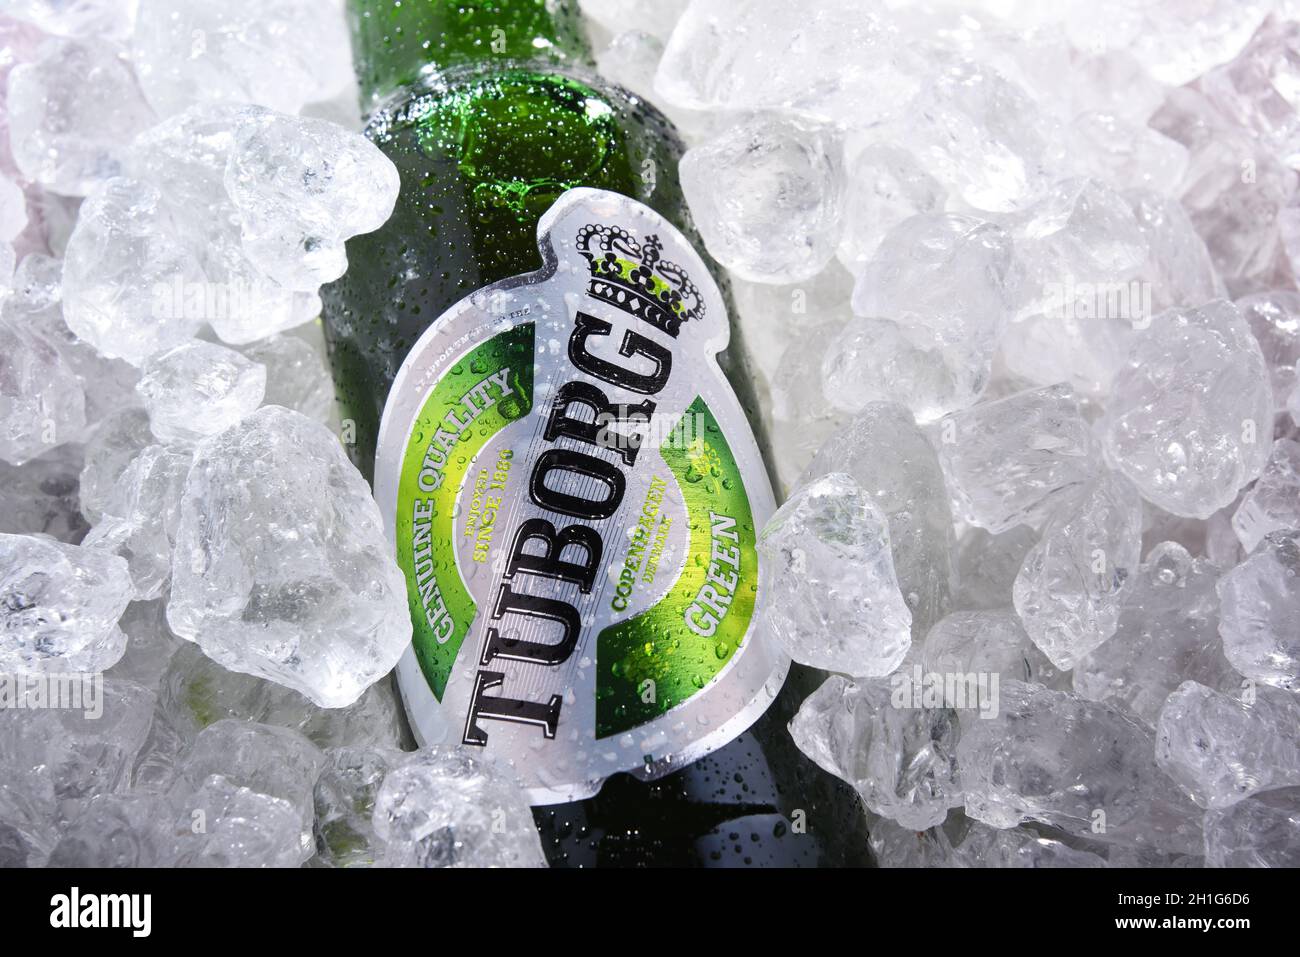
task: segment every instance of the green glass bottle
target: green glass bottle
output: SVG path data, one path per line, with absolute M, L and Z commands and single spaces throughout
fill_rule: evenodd
M 573 552 L 581 527 L 560 528 L 557 514 L 580 515 L 564 503 L 520 525 L 514 553 L 502 554 L 505 531 L 493 539 L 494 489 L 515 481 L 537 452 L 489 445 L 527 417 L 534 370 L 530 361 L 543 321 L 499 326 L 507 331 L 475 337 L 467 298 L 491 286 L 503 297 L 565 280 L 565 268 L 548 278 L 538 243 L 538 225 L 563 196 L 574 217 L 612 209 L 610 194 L 628 198 L 628 220 L 651 224 L 654 236 L 612 225 L 589 226 L 577 245 L 557 243 L 560 261 L 569 256 L 594 304 L 577 309 L 580 329 L 570 338 L 569 358 L 606 375 L 581 375 L 558 392 L 595 409 L 606 392 L 651 395 L 642 375 L 614 369 L 660 353 L 654 337 L 704 328 L 706 304 L 710 322 L 725 322 L 725 297 L 701 271 L 720 276 L 695 234 L 675 175 L 683 144 L 669 122 L 646 102 L 596 77 L 574 3 L 555 0 L 349 0 L 355 57 L 367 122 L 366 133 L 398 167 L 403 187 L 394 214 L 382 229 L 349 241 L 347 275 L 324 290 L 324 325 L 343 419 L 355 432 L 350 448 L 357 466 L 379 486 L 393 484 L 392 499 L 406 507 L 406 485 L 388 435 L 400 391 L 410 406 L 399 425 L 420 477 L 418 455 L 435 431 L 466 472 L 465 485 L 481 484 L 447 510 L 446 529 L 473 521 L 485 555 L 510 578 L 521 566 L 578 596 L 590 592 L 602 543 Z M 794 747 L 785 726 L 821 676 L 795 666 L 781 686 L 783 667 L 768 680 L 771 694 L 742 717 L 727 715 L 711 732 L 733 729 L 729 744 L 697 728 L 686 731 L 708 744 L 692 749 L 693 764 L 656 766 L 649 750 L 642 772 L 601 775 L 578 800 L 535 804 L 535 819 L 552 864 L 644 866 L 694 864 L 858 865 L 869 862 L 864 819 L 853 790 L 815 766 Z M 416 497 L 414 525 L 398 525 L 399 553 L 414 535 L 416 547 L 407 571 L 418 638 L 410 674 L 429 681 L 440 701 L 454 692 L 433 674 L 456 658 L 456 641 L 443 645 L 437 626 L 457 617 L 480 624 L 490 608 L 460 580 L 422 573 L 445 545 L 422 519 L 438 512 L 433 500 Z M 498 702 L 447 733 L 470 745 L 509 733 L 562 741 L 564 695 L 509 701 L 513 714 L 484 690 L 505 694 L 506 675 L 538 664 L 570 666 L 552 644 L 488 631 L 472 702 Z M 740 478 L 764 467 L 726 415 L 726 396 L 701 405 L 707 386 L 690 408 L 704 411 L 707 435 L 679 455 L 683 488 L 699 477 L 701 450 L 723 452 L 704 483 L 732 502 L 738 484 L 766 485 L 766 479 Z M 582 335 L 607 333 L 612 310 L 650 309 L 660 328 L 643 336 L 631 327 L 613 364 L 574 355 Z M 611 669 L 624 677 L 645 664 L 634 656 L 680 653 L 678 664 L 645 671 L 668 684 L 695 637 L 664 634 L 674 652 L 633 630 L 630 649 Z M 603 711 L 610 748 L 652 748 L 654 739 L 629 741 L 639 700 L 627 698 Z M 759 420 L 734 334 L 719 362 L 751 424 Z M 753 554 L 754 521 L 738 533 L 747 552 L 714 543 L 713 564 L 693 553 L 683 565 L 718 583 L 730 554 Z M 477 346 L 457 360 L 410 369 L 412 352 L 436 353 L 441 325 Z M 733 596 L 706 589 L 713 617 L 696 603 L 685 607 L 711 630 L 728 612 Z M 631 467 L 638 451 L 624 449 L 619 456 L 589 457 L 571 468 L 600 484 L 607 459 Z M 742 673 L 738 649 L 717 640 L 717 661 L 703 663 L 705 675 Z M 519 621 L 564 623 L 558 602 L 538 597 Z M 458 384 L 455 412 L 426 418 L 438 393 Z M 412 700 L 403 693 L 419 737 L 430 713 Z M 658 527 L 664 539 L 688 535 L 664 518 Z M 719 515 L 708 512 L 715 535 L 732 535 Z M 543 314 L 535 299 L 509 315 Z M 677 249 L 677 262 L 703 262 L 689 271 L 663 258 Z M 507 596 L 519 597 L 506 583 L 497 594 L 497 615 Z M 524 354 L 515 377 L 506 378 L 505 363 Z M 560 425 L 576 436 L 582 424 L 560 417 Z M 531 494 L 537 503 L 546 480 L 535 476 Z M 600 764 L 577 744 L 578 763 Z M 655 500 L 655 479 L 650 479 L 644 514 Z M 572 448 L 554 453 L 576 461 L 584 457 Z M 692 519 L 689 538 L 708 528 Z M 464 429 L 446 438 L 447 420 Z M 518 285 L 523 274 L 534 274 L 535 285 Z M 623 492 L 621 474 L 605 482 Z M 626 489 L 642 492 L 633 472 Z M 686 688 L 673 701 L 694 695 L 698 688 Z M 679 371 L 675 388 L 691 388 Z M 718 471 L 730 464 L 735 483 Z M 535 543 L 557 546 L 538 555 Z M 603 542 L 608 553 L 622 540 Z

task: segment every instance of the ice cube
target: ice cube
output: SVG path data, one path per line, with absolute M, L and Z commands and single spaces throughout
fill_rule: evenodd
M 266 113 L 258 108 L 216 104 L 199 104 L 169 118 L 137 137 L 125 159 L 131 175 L 159 188 L 165 205 L 180 225 L 201 266 L 206 280 L 204 286 L 175 289 L 171 310 L 208 321 L 223 342 L 246 343 L 312 319 L 319 313 L 319 301 L 314 292 L 294 292 L 269 277 L 245 254 L 241 239 L 241 217 L 225 187 L 225 175 L 236 147 L 236 129 L 245 121 L 259 121 Z
M 987 353 L 982 348 L 966 349 L 963 344 L 948 346 L 927 326 L 884 319 L 858 318 L 830 339 L 821 367 L 822 388 L 827 402 L 836 409 L 853 413 L 873 402 L 893 402 L 906 406 L 920 423 L 927 423 L 944 414 L 968 406 L 976 400 L 989 383 L 990 371 Z
M 1232 526 L 1246 552 L 1252 552 L 1262 539 L 1271 532 L 1300 528 L 1300 444 L 1291 439 L 1279 439 L 1274 444 L 1269 460 L 1259 478 L 1242 497 L 1232 517 Z
M 406 756 L 386 775 L 375 799 L 374 832 L 385 844 L 383 865 L 393 867 L 541 867 L 547 865 L 529 807 L 516 783 L 494 764 L 459 748 L 433 747 Z
M 257 675 L 299 691 L 324 708 L 349 705 L 393 667 L 411 638 L 405 584 L 384 534 L 382 520 L 367 485 L 326 427 L 278 406 L 260 408 L 231 429 L 199 444 L 184 488 L 167 619 L 178 635 L 197 642 L 207 654 L 229 669 Z
M 248 111 L 236 129 L 234 148 L 225 173 L 225 186 L 239 213 L 244 253 L 267 275 L 286 288 L 314 293 L 320 285 L 340 277 L 347 268 L 344 240 L 379 228 L 392 214 L 400 184 L 395 164 L 366 138 L 327 121 L 286 116 L 265 111 Z
M 7 15 L 32 23 L 48 34 L 71 37 L 104 37 L 122 39 L 129 35 L 135 14 L 136 0 L 45 0 L 8 0 L 5 11 Z
M 28 850 L 28 866 L 39 866 L 55 844 L 68 813 L 96 795 L 124 792 L 130 783 L 132 763 L 148 732 L 154 706 L 154 693 L 130 682 L 76 674 L 60 685 L 60 707 L 25 706 L 0 708 L 0 766 L 6 786 L 0 789 L 0 819 L 17 830 Z
M 998 681 L 1014 680 L 1056 687 L 1063 674 L 1033 645 L 1014 611 L 1006 609 L 953 612 L 937 622 L 924 639 L 920 651 L 919 660 L 925 672 L 943 676 L 998 675 Z
M 834 472 L 847 473 L 885 515 L 888 521 L 894 568 L 902 593 L 912 614 L 913 634 L 920 637 L 946 611 L 951 592 L 953 540 L 952 519 L 942 472 L 933 449 L 906 409 L 892 404 L 876 403 L 866 406 L 815 455 L 805 474 L 805 483 Z
M 86 426 L 94 426 L 111 413 L 138 402 L 133 392 L 139 372 L 126 362 L 105 357 L 91 345 L 81 340 L 69 329 L 64 319 L 62 305 L 62 261 L 42 254 L 33 253 L 22 260 L 15 274 L 15 292 L 0 308 L 0 314 L 23 326 L 53 346 L 67 367 L 78 379 L 83 394 Z
M 1250 687 L 1235 695 L 1218 692 L 1189 680 L 1168 697 L 1158 717 L 1155 759 L 1203 808 L 1223 808 L 1263 790 L 1300 785 L 1300 744 L 1294 731 L 1300 723 L 1300 703 L 1294 695 L 1266 686 Z
M 316 859 L 312 862 L 331 867 L 373 866 L 383 858 L 384 844 L 375 834 L 373 815 L 376 798 L 385 776 L 403 758 L 399 752 L 385 749 L 361 747 L 344 747 L 327 750 L 325 765 L 314 790 Z
M 1155 763 L 1152 734 L 1129 716 L 1106 705 L 1090 702 L 1070 693 L 1015 681 L 1000 683 L 1000 712 L 991 720 L 963 716 L 956 758 L 962 771 L 966 814 L 994 827 L 1007 828 L 1032 819 L 1052 826 L 1074 836 L 1109 844 L 1135 845 L 1184 854 L 1200 853 L 1202 841 L 1199 810 Z
M 966 521 L 997 534 L 1022 524 L 1040 528 L 1054 508 L 1067 508 L 1082 495 L 1099 470 L 1093 455 L 1088 423 L 1083 419 L 1077 399 L 1067 385 L 1022 392 L 948 415 L 937 424 L 939 458 L 955 502 L 955 511 Z
M 176 831 L 185 824 L 176 821 L 172 808 L 163 798 L 152 794 L 121 794 L 108 793 L 95 795 L 80 805 L 71 824 L 63 830 L 49 857 L 48 866 L 98 868 L 169 867 L 175 864 Z
M 1189 86 L 1173 90 L 1159 112 L 1152 117 L 1151 126 L 1186 146 L 1191 154 L 1190 165 L 1179 197 L 1207 246 L 1212 259 L 1229 292 L 1239 295 L 1277 284 L 1272 276 L 1279 251 L 1279 225 L 1289 198 L 1295 193 L 1297 173 L 1260 150 L 1256 141 L 1245 131 L 1238 129 L 1201 94 Z
M 1077 150 L 1074 158 L 1088 175 L 1104 181 L 1119 189 L 1139 188 L 1158 190 L 1167 189 L 1181 181 L 1189 161 L 1188 151 L 1183 145 L 1144 125 L 1137 125 L 1112 112 L 1088 111 L 1075 117 L 1070 126 L 1070 133 Z
M 84 465 L 81 472 L 79 494 L 82 513 L 92 522 L 98 521 L 115 508 L 120 509 L 118 485 L 120 478 L 133 461 L 145 448 L 154 443 L 147 414 L 141 409 L 129 408 L 108 416 L 94 431 L 85 446 Z
M 777 476 L 784 492 L 791 490 L 815 453 L 850 417 L 830 403 L 821 390 L 809 387 L 809 383 L 817 380 L 827 356 L 835 349 L 843 326 L 837 320 L 809 326 L 796 341 L 784 348 L 770 387 L 770 435 Z
M 114 555 L 33 536 L 0 534 L 0 670 L 21 673 L 59 671 L 100 671 L 114 664 L 124 652 L 125 640 L 117 625 L 131 597 L 131 584 L 126 562 Z
M 952 807 L 962 806 L 962 795 L 955 753 L 958 730 L 955 712 L 949 708 L 911 708 L 910 699 L 895 701 L 894 682 L 875 678 L 858 682 L 833 674 L 804 702 L 789 728 L 795 744 L 819 766 L 854 786 L 870 810 L 917 831 L 942 822 Z
M 52 343 L 14 318 L 0 315 L 0 459 L 14 465 L 21 465 L 62 444 L 80 439 L 85 426 L 85 398 L 80 379 Z
M 1219 571 L 1206 559 L 1193 557 L 1181 546 L 1170 541 L 1156 546 L 1135 573 L 1133 584 L 1123 603 L 1115 636 L 1080 660 L 1073 670 L 1073 691 L 1088 699 L 1120 705 L 1153 728 L 1165 699 L 1186 679 L 1219 688 L 1235 687 L 1239 680 L 1226 661 L 1218 634 L 1218 599 L 1214 590 Z
M 138 87 L 130 66 L 115 46 L 100 40 L 49 40 L 37 61 L 16 66 L 9 77 L 8 98 L 11 147 L 18 167 L 26 177 L 55 192 L 81 197 L 121 172 L 122 152 L 133 136 L 150 125 L 154 118 Z
M 1080 502 L 1051 516 L 1037 545 L 1028 552 L 1013 587 L 1013 603 L 1032 640 L 1059 669 L 1069 670 L 1084 656 L 1107 641 L 1116 631 L 1122 602 L 1139 563 L 1142 519 L 1141 501 L 1133 487 L 1120 476 L 1105 474 L 1094 481 Z
M 1253 796 L 1228 807 L 1207 812 L 1205 820 L 1205 847 L 1206 865 L 1213 867 L 1300 867 L 1300 788 L 1280 788 Z
M 133 57 L 144 94 L 160 115 L 170 115 L 198 102 L 258 104 L 289 113 L 298 113 L 307 102 L 328 99 L 346 85 L 349 72 L 348 32 L 338 4 L 306 0 L 227 0 L 219 3 L 184 0 L 140 0 L 132 41 Z
M 1296 365 L 1300 358 L 1300 293 L 1279 289 L 1249 295 L 1236 301 L 1236 305 L 1248 323 L 1261 348 L 1270 372 L 1275 409 L 1279 415 L 1286 411 L 1287 399 L 1297 383 Z
M 710 254 L 747 281 L 779 284 L 799 282 L 820 273 L 833 256 L 842 231 L 841 206 L 845 183 L 841 139 L 834 127 L 796 116 L 768 115 L 729 128 L 718 137 L 685 153 L 679 166 L 682 189 Z
M 884 819 L 872 822 L 870 839 L 874 856 L 881 867 L 928 867 L 951 868 L 994 867 L 1003 868 L 1096 868 L 1108 866 L 1105 857 L 1091 851 L 1074 848 L 1057 837 L 1044 835 L 1042 828 L 995 829 L 967 817 L 959 810 L 954 810 L 943 824 L 919 833 Z
M 946 190 L 906 149 L 887 143 L 872 143 L 861 150 L 849 165 L 843 236 L 836 255 L 846 267 L 855 270 L 872 257 L 887 232 L 912 215 L 942 212 L 947 198 Z
M 1182 204 L 1177 200 L 1145 188 L 1126 191 L 1124 197 L 1130 204 L 1146 245 L 1147 261 L 1138 273 L 1140 308 L 1130 311 L 1131 325 L 1142 326 L 1155 314 L 1174 307 L 1193 307 L 1226 295 L 1207 248 Z
M 1291 529 L 1270 533 L 1243 562 L 1223 575 L 1217 586 L 1221 604 L 1220 632 L 1226 656 L 1236 670 L 1250 679 L 1294 691 L 1300 691 L 1300 530 Z
M 910 149 L 924 169 L 970 209 L 1005 214 L 1023 209 L 1037 201 L 1065 170 L 1063 139 L 1054 119 L 1039 108 L 1024 89 L 986 65 L 958 57 L 941 61 L 903 112 L 893 136 Z
M 1105 184 L 1088 178 L 1072 178 L 1056 182 L 1042 198 L 1015 220 L 1016 256 L 1023 296 L 1050 316 L 1072 315 L 1082 319 L 1126 320 L 1133 324 L 1149 317 L 1141 312 L 1142 301 L 1104 298 L 1112 285 L 1132 277 L 1147 259 L 1147 242 L 1128 199 Z
M 657 94 L 672 104 L 689 109 L 734 111 L 792 109 L 824 119 L 852 121 L 864 126 L 900 110 L 917 88 L 917 80 L 897 65 L 910 52 L 885 12 L 864 8 L 854 0 L 830 0 L 811 10 L 775 0 L 717 0 L 689 5 L 670 37 L 655 80 Z
M 1015 279 L 1012 269 L 1013 247 L 1011 236 L 999 225 L 967 216 L 930 214 L 911 217 L 890 231 L 857 277 L 852 306 L 857 315 L 925 326 L 941 345 L 965 347 L 970 357 L 967 363 L 988 365 L 1002 329 L 1011 314 Z
M 84 201 L 66 251 L 63 278 L 64 316 L 70 330 L 110 358 L 121 358 L 137 366 L 149 356 L 193 337 L 201 320 L 175 308 L 175 290 L 202 286 L 204 277 L 156 187 L 135 180 L 118 178 L 109 180 Z
M 221 823 L 266 830 L 277 859 L 292 854 L 300 864 L 313 854 L 314 785 L 325 758 L 321 752 L 303 736 L 286 728 L 222 719 L 200 732 L 176 769 L 176 774 L 168 791 L 168 799 L 204 829 L 193 832 L 203 840 L 202 857 L 235 858 L 218 861 L 227 865 L 241 863 L 243 838 L 208 831 Z M 244 814 L 234 814 L 228 809 L 231 804 L 247 808 Z M 291 814 L 276 813 L 286 808 Z M 289 820 L 297 826 L 291 831 Z
M 1215 66 L 1231 61 L 1243 50 L 1270 11 L 1271 4 L 1264 0 L 1197 0 L 1187 4 L 1150 4 L 1143 7 L 1144 26 L 1134 34 L 1131 47 L 1133 53 L 1156 79 L 1174 87 L 1194 80 Z
M 351 746 L 397 748 L 404 743 L 400 707 L 389 682 L 383 681 L 371 686 L 354 704 L 343 708 L 322 709 L 294 690 L 247 674 L 229 671 L 204 655 L 195 645 L 181 641 L 160 679 L 159 707 L 161 716 L 181 746 L 188 745 L 203 728 L 221 719 L 234 719 L 288 728 L 300 732 L 320 748 Z
M 847 475 L 833 472 L 799 488 L 770 521 L 759 538 L 760 568 L 765 605 L 764 624 L 794 660 L 827 671 L 867 677 L 888 675 L 899 667 L 911 644 L 911 613 L 899 589 L 891 554 L 888 520 L 878 505 Z
M 1240 127 L 1253 130 L 1279 159 L 1294 169 L 1300 159 L 1300 120 L 1297 116 L 1300 98 L 1296 88 L 1300 78 L 1300 25 L 1284 15 L 1268 20 L 1233 61 L 1210 71 L 1201 78 L 1198 85 L 1210 101 Z
M 1101 428 L 1104 447 L 1109 461 L 1135 484 L 1147 500 L 1174 514 L 1204 519 L 1233 501 L 1242 487 L 1259 475 L 1268 459 L 1272 439 L 1273 400 L 1268 371 L 1260 347 L 1236 307 L 1221 299 L 1196 308 L 1171 310 L 1159 315 L 1136 338 L 1125 367 L 1117 377 Z
M 142 450 L 123 471 L 116 482 L 111 502 L 105 505 L 106 515 L 93 527 L 84 540 L 84 546 L 116 554 L 127 560 L 133 584 L 133 599 L 145 601 L 157 598 L 162 594 L 170 576 L 173 545 L 179 520 L 180 495 L 193 457 L 188 450 L 152 445 Z
M 143 398 L 153 434 L 163 443 L 189 444 L 220 432 L 239 422 L 261 404 L 266 388 L 266 368 L 235 351 L 212 343 L 193 340 L 151 357 L 144 363 L 143 374 L 137 389 Z

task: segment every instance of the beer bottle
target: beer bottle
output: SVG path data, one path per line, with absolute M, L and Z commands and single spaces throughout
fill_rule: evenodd
M 395 213 L 383 228 L 348 243 L 349 272 L 324 291 L 324 325 L 342 413 L 355 462 L 371 479 L 406 579 L 415 637 L 398 670 L 398 685 L 417 740 L 479 749 L 512 765 L 527 789 L 546 853 L 554 865 L 848 865 L 868 862 L 865 822 L 854 792 L 800 754 L 785 727 L 821 675 L 796 667 L 756 632 L 757 534 L 775 506 L 754 423 L 759 423 L 716 268 L 695 235 L 675 176 L 682 143 L 669 122 L 643 100 L 596 77 L 574 3 L 554 0 L 348 0 L 354 52 L 369 137 L 395 162 L 403 182 Z

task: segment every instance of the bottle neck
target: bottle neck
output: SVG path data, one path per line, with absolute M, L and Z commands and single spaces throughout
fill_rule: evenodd
M 426 74 L 461 66 L 511 62 L 531 62 L 543 66 L 576 62 L 590 66 L 591 53 L 583 31 L 575 0 L 347 0 L 354 60 L 364 110 L 369 108 L 395 90 L 412 84 Z

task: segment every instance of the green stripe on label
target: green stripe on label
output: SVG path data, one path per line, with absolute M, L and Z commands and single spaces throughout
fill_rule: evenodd
M 396 517 L 397 559 L 407 581 L 408 599 L 413 625 L 413 648 L 422 671 L 439 702 L 443 697 L 453 664 L 477 611 L 457 566 L 455 502 L 476 457 L 489 440 L 509 424 L 529 414 L 533 406 L 534 324 L 526 323 L 486 341 L 464 355 L 431 391 L 412 426 L 402 461 Z
M 632 729 L 660 715 L 697 693 L 722 670 L 738 649 L 753 616 L 757 584 L 756 538 L 748 497 L 731 448 L 707 404 L 698 396 L 685 412 L 684 421 L 697 427 L 675 429 L 660 454 L 681 490 L 689 524 L 689 557 L 676 583 L 662 600 L 644 612 L 600 632 L 597 643 L 597 738 L 603 738 Z

